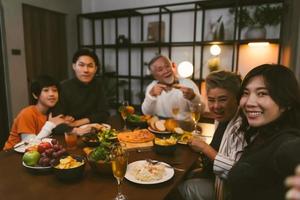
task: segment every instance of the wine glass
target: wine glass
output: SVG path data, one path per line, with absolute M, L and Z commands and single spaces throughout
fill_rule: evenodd
M 116 198 L 115 196 L 114 200 L 126 200 L 127 198 L 121 191 L 121 185 L 125 175 L 127 169 L 128 159 L 128 152 L 124 149 L 124 145 L 120 144 L 121 143 L 117 143 L 113 145 L 111 152 L 111 157 L 112 169 L 114 177 L 117 179 L 118 188 L 118 192 Z
M 122 101 L 120 108 L 119 106 L 119 111 L 124 122 L 124 125 L 123 130 L 127 130 L 127 125 L 126 120 L 128 115 L 127 108 L 129 105 L 128 101 Z
M 191 116 L 192 119 L 194 124 L 194 133 L 196 134 L 200 134 L 200 132 L 197 128 L 198 121 L 199 121 L 202 109 L 202 105 L 200 103 L 198 104 L 193 104 L 190 106 Z

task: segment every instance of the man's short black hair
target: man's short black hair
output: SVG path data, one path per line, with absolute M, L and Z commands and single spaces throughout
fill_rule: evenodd
M 37 97 L 39 97 L 43 88 L 47 87 L 54 86 L 58 89 L 59 92 L 60 88 L 59 82 L 52 77 L 48 75 L 41 75 L 37 77 L 37 78 L 32 81 L 31 86 L 31 93 L 32 94 L 34 94 Z M 36 103 L 37 102 L 37 98 L 36 100 L 31 94 L 32 98 L 32 102 Z
M 92 51 L 88 49 L 80 49 L 76 51 L 73 56 L 72 61 L 73 64 L 76 63 L 79 58 L 79 57 L 83 56 L 87 56 L 91 57 L 94 61 L 97 67 L 99 67 L 99 61 L 98 57 L 95 52 Z

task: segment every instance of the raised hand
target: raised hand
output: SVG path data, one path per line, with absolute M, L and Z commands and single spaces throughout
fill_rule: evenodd
M 173 87 L 182 91 L 183 95 L 183 97 L 189 100 L 192 100 L 195 96 L 196 95 L 193 90 L 192 88 L 186 87 L 179 84 L 174 85 Z
M 160 95 L 161 94 L 163 90 L 167 90 L 168 88 L 169 87 L 163 84 L 159 84 L 159 83 L 155 85 L 154 85 L 150 91 L 151 92 L 149 92 L 151 96 L 155 96 L 155 97 Z

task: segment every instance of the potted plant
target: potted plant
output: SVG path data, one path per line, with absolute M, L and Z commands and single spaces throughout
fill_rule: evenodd
M 271 26 L 275 26 L 279 24 L 281 20 L 282 14 L 282 5 L 276 5 L 264 4 L 266 5 L 257 6 L 255 7 L 253 12 L 249 12 L 251 11 L 245 7 L 241 7 L 239 11 L 239 27 L 242 29 L 246 27 L 248 28 L 245 34 L 245 38 L 248 39 L 261 39 L 265 38 L 266 34 L 266 31 L 265 26 L 267 25 Z M 229 13 L 233 13 L 234 11 L 232 8 Z

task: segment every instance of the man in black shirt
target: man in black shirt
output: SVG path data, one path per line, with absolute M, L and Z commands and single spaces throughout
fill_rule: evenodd
M 72 120 L 71 126 L 76 127 L 80 126 L 84 124 L 93 123 L 98 123 L 105 122 L 109 115 L 107 102 L 104 93 L 101 82 L 99 78 L 95 76 L 99 65 L 98 57 L 95 53 L 87 49 L 79 49 L 74 55 L 72 61 L 73 62 L 72 67 L 75 73 L 75 77 L 71 79 L 63 81 L 61 84 L 61 91 L 59 105 L 58 107 L 59 113 L 70 116 L 70 120 Z

